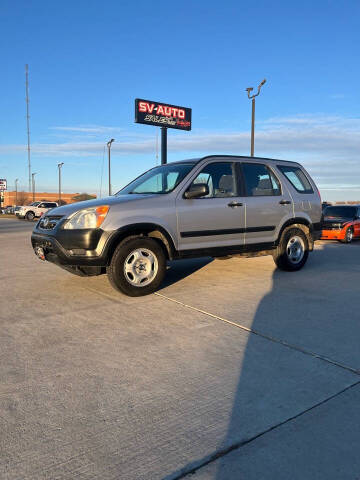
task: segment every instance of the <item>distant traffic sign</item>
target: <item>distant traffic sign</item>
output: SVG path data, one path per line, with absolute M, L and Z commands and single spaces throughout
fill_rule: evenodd
M 0 179 L 0 191 L 8 190 L 7 189 L 7 180 L 5 179 Z

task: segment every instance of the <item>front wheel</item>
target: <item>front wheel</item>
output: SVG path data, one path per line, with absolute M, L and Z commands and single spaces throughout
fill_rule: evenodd
M 304 232 L 298 228 L 291 228 L 284 231 L 280 239 L 277 249 L 274 251 L 273 256 L 274 261 L 278 268 L 287 271 L 296 271 L 301 269 L 305 264 L 307 260 L 309 252 L 308 240 Z
M 27 212 L 25 216 L 25 217 L 28 221 L 32 221 L 35 217 L 35 214 L 34 213 L 30 211 L 31 212 Z
M 348 227 L 346 231 L 344 240 L 341 241 L 344 243 L 351 243 L 353 239 L 353 231 L 352 227 Z
M 163 248 L 156 240 L 146 237 L 132 238 L 126 239 L 117 246 L 111 260 L 110 264 L 107 268 L 107 275 L 112 286 L 116 289 L 127 295 L 136 297 L 146 295 L 152 293 L 158 289 L 163 280 L 166 270 L 166 260 Z

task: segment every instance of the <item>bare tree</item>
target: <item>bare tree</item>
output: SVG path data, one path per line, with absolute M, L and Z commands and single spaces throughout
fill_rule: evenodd
M 22 206 L 20 205 L 25 205 L 29 203 L 29 198 L 27 193 L 23 191 L 21 191 L 17 193 L 17 205 Z

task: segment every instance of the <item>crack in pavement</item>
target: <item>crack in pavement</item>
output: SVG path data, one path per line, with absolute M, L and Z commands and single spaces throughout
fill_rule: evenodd
M 180 480 L 186 477 L 194 474 L 199 470 L 220 458 L 224 457 L 231 452 L 251 443 L 257 439 L 278 428 L 294 420 L 319 407 L 344 393 L 349 390 L 359 385 L 360 385 L 360 379 L 353 384 L 344 388 L 340 391 L 321 401 L 299 413 L 269 428 L 249 439 L 236 443 L 225 449 L 217 451 L 207 457 L 191 468 L 185 471 L 186 467 L 180 473 L 175 476 L 164 477 L 168 480 Z
M 242 447 L 252 442 L 270 432 L 298 418 L 330 401 L 348 390 L 360 385 L 360 379 L 349 386 L 323 400 L 287 419 L 269 428 L 249 439 L 238 442 L 225 449 L 218 450 L 202 459 L 191 466 L 186 466 L 178 473 L 173 476 L 167 476 L 162 480 L 180 480 L 194 474 L 199 470 L 213 462 L 228 455 L 229 453 Z M 279 339 L 262 333 L 245 326 L 206 311 L 184 303 L 162 294 L 155 292 L 157 296 L 180 305 L 184 307 L 215 319 L 245 331 L 249 333 L 257 335 L 265 339 L 283 346 L 320 360 L 356 374 L 360 376 L 360 370 L 351 367 L 340 363 L 335 360 L 312 351 L 302 348 Z
M 163 298 L 169 301 L 176 303 L 185 307 L 213 318 L 248 332 L 259 336 L 270 341 L 281 345 L 287 348 L 294 350 L 321 360 L 356 374 L 360 376 L 360 370 L 341 363 L 335 360 L 325 356 L 317 353 L 289 343 L 277 338 L 261 333 L 261 332 L 245 326 L 211 313 L 184 303 L 172 298 L 156 292 L 155 295 Z

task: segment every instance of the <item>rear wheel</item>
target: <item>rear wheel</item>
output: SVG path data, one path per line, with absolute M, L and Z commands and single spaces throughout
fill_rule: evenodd
M 307 260 L 309 252 L 308 240 L 304 232 L 298 228 L 289 228 L 283 232 L 277 249 L 274 251 L 273 256 L 274 261 L 278 268 L 287 271 L 296 271 L 301 269 L 305 264 Z
M 353 229 L 352 227 L 348 227 L 346 231 L 344 240 L 341 241 L 344 243 L 351 243 L 353 239 Z
M 25 217 L 28 221 L 32 221 L 35 217 L 35 216 L 34 212 L 30 211 L 26 213 Z
M 107 275 L 112 286 L 123 293 L 130 296 L 143 296 L 154 292 L 159 287 L 163 280 L 166 270 L 166 259 L 164 251 L 161 245 L 156 240 L 146 237 L 139 237 L 127 239 L 120 243 L 113 254 L 110 264 L 107 268 Z

